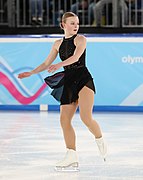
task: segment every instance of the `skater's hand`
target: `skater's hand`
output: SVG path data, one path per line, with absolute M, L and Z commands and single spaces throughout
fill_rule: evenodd
M 20 79 L 28 77 L 32 75 L 32 73 L 30 72 L 22 72 L 24 73 L 20 73 L 18 76 L 19 79 L 20 77 Z
M 61 68 L 61 64 L 59 62 L 58 64 L 54 64 L 49 66 L 48 71 L 49 73 L 53 73 L 54 72 L 60 68 Z

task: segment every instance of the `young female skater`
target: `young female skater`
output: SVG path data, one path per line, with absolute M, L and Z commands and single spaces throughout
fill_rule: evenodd
M 86 38 L 82 35 L 77 34 L 79 27 L 79 21 L 78 16 L 71 12 L 67 12 L 62 16 L 61 27 L 64 31 L 64 36 L 62 39 L 56 40 L 46 60 L 39 66 L 30 72 L 26 72 L 19 74 L 18 78 L 24 78 L 40 72 L 46 70 L 51 73 L 55 72 L 57 70 L 62 67 L 64 68 L 64 75 L 62 83 L 60 82 L 53 90 L 52 94 L 56 99 L 60 101 L 60 121 L 63 132 L 65 142 L 67 150 L 65 157 L 62 161 L 58 162 L 55 169 L 62 169 L 67 167 L 71 167 L 78 168 L 78 160 L 76 150 L 76 139 L 74 130 L 71 124 L 72 118 L 78 106 L 79 106 L 80 114 L 81 119 L 95 137 L 96 142 L 100 153 L 104 160 L 107 152 L 105 143 L 104 142 L 100 128 L 97 122 L 93 119 L 92 115 L 92 111 L 94 100 L 95 87 L 94 86 L 93 79 L 87 68 L 85 64 L 86 42 Z M 55 76 L 51 76 L 44 79 L 48 85 L 52 84 L 52 79 Z M 58 52 L 62 61 L 56 64 L 51 64 L 56 59 Z M 59 77 L 57 76 L 61 74 L 57 72 L 55 77 Z

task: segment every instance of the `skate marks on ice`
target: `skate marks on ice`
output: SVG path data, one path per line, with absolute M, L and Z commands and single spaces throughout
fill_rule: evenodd
M 106 142 L 108 146 L 108 152 L 106 162 L 100 157 L 95 140 L 81 121 L 78 114 L 74 115 L 73 126 L 75 127 L 77 136 L 77 149 L 79 160 L 79 167 L 80 171 L 76 172 L 56 172 L 54 169 L 56 163 L 64 156 L 66 152 L 62 136 L 62 132 L 60 128 L 59 117 L 59 113 L 21 112 L 0 112 L 0 124 L 1 122 L 0 131 L 0 179 L 3 180 L 76 180 L 87 180 L 85 179 L 94 180 L 138 180 L 143 179 L 143 133 L 142 129 L 143 125 L 143 114 L 116 114 L 104 113 L 94 114 L 95 119 L 99 122 L 103 131 Z

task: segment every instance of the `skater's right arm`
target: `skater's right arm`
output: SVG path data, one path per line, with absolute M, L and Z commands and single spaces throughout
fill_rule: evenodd
M 62 40 L 56 40 L 52 47 L 50 52 L 48 56 L 44 62 L 40 65 L 31 71 L 29 72 L 24 72 L 19 74 L 18 77 L 19 78 L 21 79 L 24 78 L 28 77 L 34 74 L 36 74 L 45 70 L 49 67 L 56 58 L 58 53 L 59 48 L 61 41 Z

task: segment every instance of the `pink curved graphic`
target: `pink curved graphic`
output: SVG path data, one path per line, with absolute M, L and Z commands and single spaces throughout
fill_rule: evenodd
M 32 103 L 41 93 L 46 87 L 47 85 L 44 83 L 40 88 L 33 96 L 29 97 L 25 97 L 18 91 L 14 85 L 8 78 L 6 75 L 0 72 L 0 82 L 4 87 L 5 85 L 5 87 L 11 94 L 14 98 L 22 104 L 24 104 L 24 105 Z

